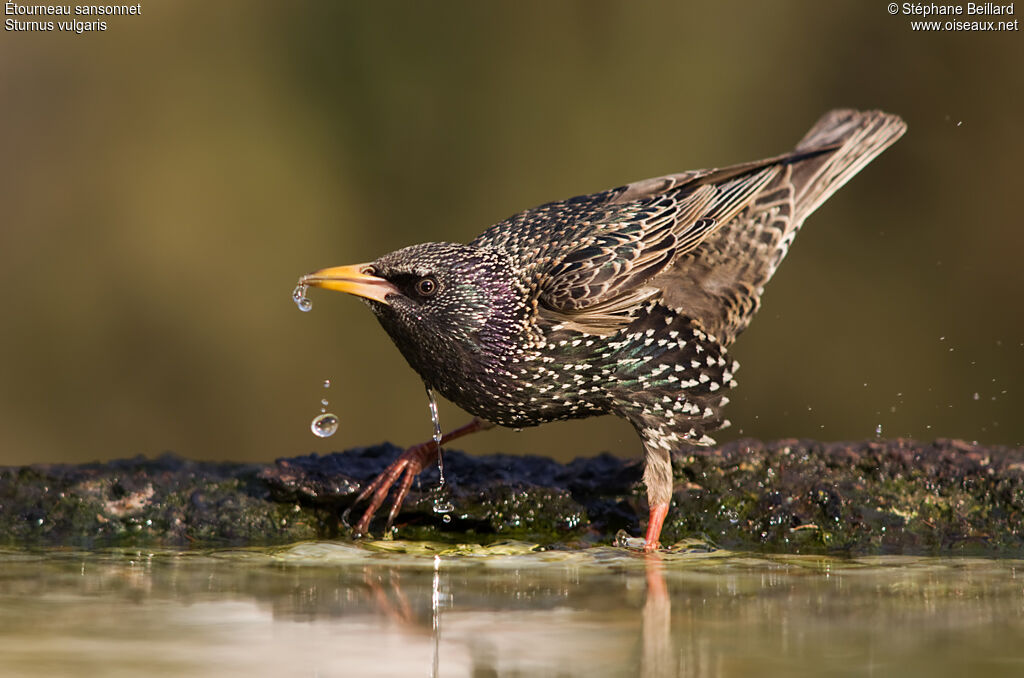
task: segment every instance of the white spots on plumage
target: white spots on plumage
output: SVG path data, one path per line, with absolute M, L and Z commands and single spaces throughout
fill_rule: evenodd
M 717 382 L 711 382 L 709 386 L 709 390 L 713 392 L 719 390 L 720 386 Z
M 706 359 L 706 362 L 707 366 L 711 367 L 715 365 L 716 363 L 715 357 L 709 354 Z
M 706 383 L 710 381 L 710 377 L 705 373 L 703 373 L 698 376 L 698 381 L 701 383 Z

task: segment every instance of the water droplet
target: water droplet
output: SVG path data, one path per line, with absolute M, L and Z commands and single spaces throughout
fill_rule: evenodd
M 446 513 L 442 517 L 442 521 L 445 523 L 450 523 L 452 518 L 451 519 L 451 515 Z
M 305 296 L 308 286 L 306 285 L 300 284 L 292 291 L 292 298 L 298 307 L 300 311 L 307 312 L 312 309 L 312 301 Z
M 875 430 L 876 438 L 880 438 L 882 436 L 882 432 L 883 428 L 881 424 L 877 424 L 875 428 Z
M 448 514 L 456 508 L 449 498 L 450 489 L 447 485 L 444 473 L 442 444 L 443 439 L 435 395 L 430 387 L 426 385 L 426 391 L 428 398 L 428 405 L 434 429 L 433 440 L 437 447 L 439 478 L 439 484 L 433 492 L 433 512 L 440 514 Z
M 329 401 L 326 399 L 322 399 L 321 401 L 321 405 L 324 407 L 328 406 L 329 405 Z
M 980 399 L 980 394 L 977 392 L 975 392 L 972 397 L 976 401 Z
M 442 433 L 435 396 L 433 390 L 427 385 L 426 390 L 428 397 L 428 405 L 434 429 L 433 440 L 437 447 L 437 451 L 440 485 L 443 488 L 445 484 L 442 449 L 441 447 L 442 437 Z
M 329 437 L 337 431 L 339 423 L 338 419 L 335 414 L 323 413 L 313 419 L 311 423 L 311 431 L 317 436 L 323 438 Z
M 324 381 L 323 386 L 325 389 L 330 387 L 331 385 L 331 381 L 328 379 Z

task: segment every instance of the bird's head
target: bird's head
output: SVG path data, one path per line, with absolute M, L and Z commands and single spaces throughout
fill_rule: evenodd
M 514 269 L 506 254 L 494 249 L 451 243 L 423 243 L 392 252 L 368 263 L 324 269 L 303 277 L 299 283 L 358 295 L 365 300 L 412 367 L 431 385 L 445 391 L 445 382 L 457 374 L 466 376 L 494 369 L 510 356 L 525 322 L 527 290 L 514 273 Z

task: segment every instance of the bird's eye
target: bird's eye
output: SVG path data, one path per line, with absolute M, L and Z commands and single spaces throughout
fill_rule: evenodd
M 430 297 L 436 294 L 438 287 L 437 280 L 430 276 L 419 279 L 415 285 L 416 293 L 422 297 Z

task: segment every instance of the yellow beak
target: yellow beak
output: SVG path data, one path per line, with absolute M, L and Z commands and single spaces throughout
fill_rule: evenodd
M 308 285 L 355 295 L 374 300 L 383 303 L 387 303 L 387 296 L 393 294 L 400 294 L 398 288 L 385 279 L 371 275 L 365 272 L 370 269 L 370 264 L 362 263 L 353 265 L 327 268 L 303 276 L 299 281 L 299 285 Z

